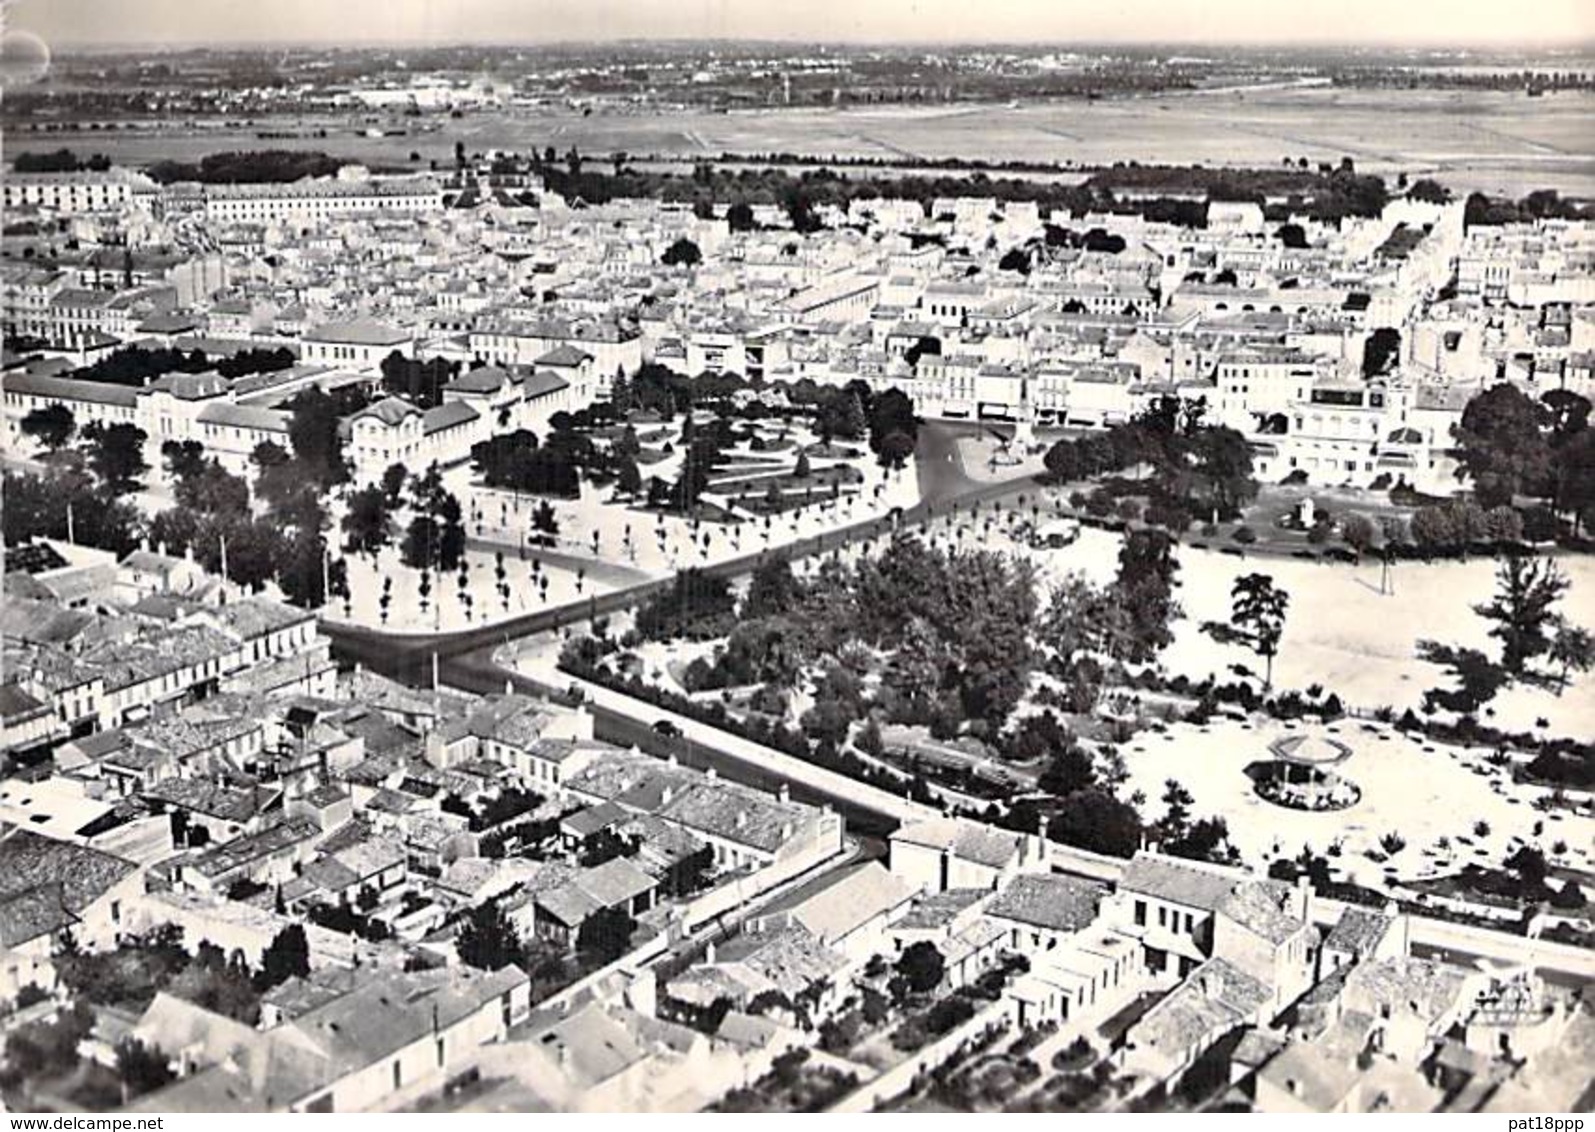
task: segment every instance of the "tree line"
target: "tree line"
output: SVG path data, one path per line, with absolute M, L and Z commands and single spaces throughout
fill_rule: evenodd
M 855 201 L 894 199 L 918 201 L 928 216 L 936 199 L 986 195 L 1000 202 L 1034 202 L 1040 209 L 1065 211 L 1078 218 L 1092 212 L 1116 213 L 1199 228 L 1206 226 L 1208 200 L 1257 200 L 1283 194 L 1291 201 L 1284 211 L 1299 210 L 1316 219 L 1334 223 L 1348 216 L 1376 216 L 1389 198 L 1382 178 L 1356 173 L 1347 165 L 1327 170 L 1210 170 L 1199 167 L 1125 166 L 1094 174 L 1082 183 L 989 177 L 980 171 L 972 175 L 874 175 L 845 177 L 823 166 L 795 173 L 781 168 L 722 167 L 700 161 L 690 173 L 620 166 L 611 172 L 587 163 L 574 147 L 561 160 L 551 147 L 531 156 L 530 165 L 553 193 L 594 204 L 633 197 L 691 204 L 704 216 L 718 206 L 776 205 L 784 209 L 793 228 L 802 233 L 820 226 L 814 210 L 826 205 L 846 209 Z M 1125 187 L 1163 189 L 1170 195 L 1121 194 Z
M 185 350 L 175 347 L 154 347 L 128 346 L 67 374 L 74 379 L 141 388 L 151 380 L 173 373 L 193 374 L 213 371 L 229 379 L 260 373 L 278 372 L 293 367 L 297 361 L 296 354 L 288 347 L 268 348 L 251 348 L 213 359 L 202 349 Z
M 3 527 L 7 541 L 14 545 L 36 537 L 67 538 L 124 555 L 146 540 L 175 554 L 190 552 L 209 570 L 252 590 L 274 579 L 290 601 L 313 609 L 346 586 L 342 562 L 329 561 L 325 492 L 348 477 L 333 399 L 319 389 L 308 389 L 289 402 L 289 449 L 268 441 L 258 445 L 252 457 L 256 475 L 255 490 L 192 441 L 168 441 L 160 451 L 174 489 L 174 505 L 148 518 L 127 497 L 144 489 L 146 433 L 131 423 L 77 425 L 63 405 L 34 411 L 22 427 L 46 446 L 42 473 L 6 471 Z M 258 515 L 251 500 L 264 505 Z

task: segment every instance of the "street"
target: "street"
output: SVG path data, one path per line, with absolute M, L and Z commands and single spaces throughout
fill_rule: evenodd
M 522 616 L 494 625 L 444 634 L 414 635 L 323 623 L 322 630 L 333 642 L 333 656 L 343 665 L 357 664 L 412 686 L 429 686 L 435 674 L 442 684 L 479 694 L 500 693 L 507 687 L 569 703 L 568 688 L 542 682 L 500 665 L 493 656 L 501 645 L 631 608 L 671 584 L 670 578 L 644 582 L 581 602 Z M 650 721 L 590 702 L 596 738 L 625 747 L 634 747 L 701 769 L 710 768 L 732 780 L 773 792 L 784 783 L 799 802 L 831 805 L 845 820 L 849 830 L 876 845 L 900 824 L 900 807 L 877 805 L 790 778 L 719 745 L 658 735 Z M 969 427 L 926 425 L 916 457 L 925 498 L 896 519 L 899 529 L 921 525 L 954 506 L 994 500 L 1036 488 L 1031 478 L 979 485 L 963 474 L 955 442 Z M 752 572 L 771 552 L 797 558 L 835 549 L 882 534 L 892 526 L 889 520 L 871 519 L 768 552 L 752 553 L 708 568 L 704 572 L 728 579 Z

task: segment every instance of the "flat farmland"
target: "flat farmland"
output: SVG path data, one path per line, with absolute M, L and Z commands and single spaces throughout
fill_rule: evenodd
M 1520 195 L 1534 188 L 1554 187 L 1569 195 L 1595 196 L 1595 94 L 1567 92 L 1531 98 L 1521 93 L 1442 91 L 1370 91 L 1313 87 L 1180 94 L 1086 102 L 813 110 L 583 112 L 560 107 L 477 113 L 443 122 L 440 129 L 394 137 L 364 137 L 355 119 L 272 120 L 237 129 L 185 124 L 137 131 L 32 134 L 24 128 L 7 139 L 13 150 L 65 143 L 139 164 L 162 158 L 190 159 L 221 149 L 262 147 L 312 148 L 371 162 L 405 164 L 412 152 L 443 163 L 451 161 L 456 140 L 474 149 L 554 146 L 596 156 L 617 152 L 682 160 L 731 153 L 790 153 L 823 158 L 866 157 L 888 161 L 953 157 L 1108 165 L 1119 162 L 1270 166 L 1286 157 L 1335 162 L 1350 155 L 1364 171 L 1436 176 L 1457 190 Z M 301 131 L 307 136 L 260 140 L 258 130 Z

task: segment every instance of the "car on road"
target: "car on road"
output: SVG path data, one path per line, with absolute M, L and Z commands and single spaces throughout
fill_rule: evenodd
M 667 738 L 678 739 L 682 737 L 682 732 L 679 726 L 672 721 L 665 719 L 660 719 L 653 723 L 652 728 L 655 733 Z

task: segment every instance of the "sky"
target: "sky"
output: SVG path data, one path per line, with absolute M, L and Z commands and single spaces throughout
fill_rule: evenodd
M 2 0 L 8 28 L 35 32 L 54 50 L 86 45 L 417 44 L 430 42 L 508 44 L 662 38 L 770 39 L 803 42 L 997 42 L 1241 44 L 1449 45 L 1465 47 L 1586 44 L 1595 38 L 1595 0 L 1537 0 L 1522 5 L 1490 0 L 819 0 Z

